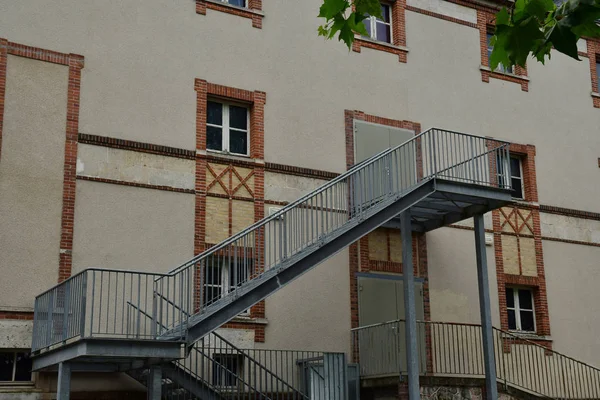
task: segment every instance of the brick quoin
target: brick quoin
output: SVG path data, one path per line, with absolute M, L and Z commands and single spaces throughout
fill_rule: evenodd
M 543 254 L 540 215 L 538 203 L 537 178 L 535 164 L 536 149 L 534 145 L 511 144 L 509 150 L 511 154 L 518 155 L 522 161 L 524 188 L 524 201 L 530 204 L 514 204 L 514 208 L 528 210 L 532 213 L 529 222 L 532 226 L 533 235 L 520 233 L 504 232 L 501 225 L 501 210 L 494 210 L 492 214 L 496 270 L 498 286 L 499 306 L 501 326 L 502 330 L 508 330 L 508 320 L 506 296 L 505 290 L 506 286 L 524 286 L 533 289 L 537 334 L 543 336 L 550 335 L 550 326 Z M 517 236 L 517 244 L 520 237 L 534 238 L 537 276 L 512 275 L 504 272 L 504 264 L 502 240 L 503 235 Z M 540 341 L 545 348 L 552 345 L 547 341 Z
M 254 188 L 247 189 L 254 198 L 242 200 L 254 202 L 254 222 L 259 221 L 264 218 L 264 176 L 265 172 L 264 157 L 264 109 L 266 102 L 266 93 L 261 91 L 252 91 L 211 83 L 201 79 L 196 79 L 194 87 L 197 94 L 196 131 L 196 146 L 195 221 L 194 252 L 199 255 L 209 247 L 206 241 L 206 196 L 226 198 L 229 202 L 228 213 L 229 234 L 231 235 L 233 224 L 233 194 L 243 183 L 233 188 L 232 177 L 236 165 L 252 169 L 251 173 L 254 178 Z M 209 98 L 233 100 L 247 104 L 250 112 L 250 159 L 242 161 L 224 156 L 206 154 L 206 131 L 207 103 Z M 208 194 L 207 168 L 211 168 L 208 161 L 227 165 L 226 172 L 230 172 L 228 177 L 218 175 L 211 185 L 220 184 L 227 195 Z M 251 321 L 235 321 L 226 324 L 222 327 L 242 329 L 253 329 L 255 333 L 255 342 L 265 342 L 265 326 Z M 202 301 L 200 297 L 202 281 L 201 272 L 197 269 L 195 273 L 195 292 L 194 296 L 195 308 L 199 309 Z M 250 318 L 259 319 L 265 318 L 265 301 L 263 300 L 250 308 Z M 255 273 L 259 273 L 264 270 L 264 258 L 253 256 L 255 264 Z M 264 235 L 259 234 L 256 238 L 255 249 L 264 250 Z M 209 2 L 198 1 L 196 5 L 203 3 L 215 5 Z
M 598 94 L 600 89 L 599 86 L 597 70 L 597 63 L 600 62 L 600 40 L 596 39 L 588 38 L 587 41 L 587 55 L 589 59 L 590 66 L 590 70 L 592 86 L 592 93 Z M 600 108 L 600 97 L 593 96 L 593 106 L 596 108 Z
M 387 229 L 388 261 L 370 259 L 369 252 L 369 244 L 368 235 L 349 246 L 350 301 L 351 323 L 352 328 L 359 327 L 358 298 L 358 291 L 357 272 L 385 272 L 402 273 L 402 263 L 391 261 L 389 244 L 391 235 L 400 235 L 400 230 Z M 344 110 L 346 164 L 348 169 L 355 163 L 354 152 L 354 119 L 383 125 L 412 130 L 418 135 L 421 131 L 421 125 L 415 122 L 402 120 L 397 120 L 370 115 L 360 111 Z M 423 279 L 424 315 L 426 321 L 430 320 L 430 308 L 427 251 L 427 247 L 425 234 L 418 234 L 414 233 L 412 242 L 413 252 L 413 265 L 415 276 Z M 428 371 L 432 370 L 431 333 L 428 328 L 426 332 L 427 364 Z M 353 355 L 354 361 L 358 361 L 358 354 L 355 342 L 354 344 Z M 420 157 L 418 157 L 418 169 L 421 170 Z
M 76 174 L 77 150 L 79 119 L 79 110 L 81 79 L 81 70 L 84 66 L 84 57 L 80 55 L 62 53 L 40 48 L 10 42 L 6 39 L 0 38 L 0 150 L 1 145 L 6 76 L 7 54 L 68 66 L 67 111 L 64 169 L 63 180 L 63 193 L 61 219 L 61 236 L 59 254 L 59 261 L 58 282 L 61 282 L 71 276 L 72 264 L 72 247 L 73 241 Z
M 34 314 L 33 312 L 29 312 L 7 311 L 0 311 L 0 320 L 33 320 L 34 318 Z

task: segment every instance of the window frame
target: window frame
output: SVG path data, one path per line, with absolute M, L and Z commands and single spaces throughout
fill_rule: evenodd
M 491 44 L 491 39 L 494 35 L 494 29 L 488 27 L 486 31 L 486 43 L 488 59 L 488 66 L 491 70 L 491 55 L 493 50 L 493 46 Z M 502 64 L 499 64 L 493 72 L 501 73 L 504 74 L 515 75 L 515 71 L 514 67 L 506 67 Z
M 232 389 L 238 387 L 243 373 L 244 363 L 243 356 L 238 354 L 224 353 L 214 353 L 212 357 L 217 365 L 221 366 L 214 365 L 212 373 L 211 382 L 213 386 L 223 389 Z M 226 360 L 235 360 L 236 371 L 233 371 L 228 368 L 228 365 L 222 362 Z M 230 378 L 236 381 L 231 385 L 227 384 L 227 379 Z
M 535 298 L 534 291 L 532 288 L 520 286 L 505 286 L 505 292 L 512 291 L 514 307 L 508 307 L 508 300 L 506 308 L 507 312 L 507 316 L 509 310 L 513 310 L 515 313 L 515 329 L 511 329 L 509 324 L 508 326 L 509 331 L 523 333 L 533 334 L 537 334 L 537 325 L 535 305 Z M 533 330 L 523 330 L 521 320 L 521 311 L 532 312 Z M 529 292 L 531 299 L 532 309 L 522 309 L 520 305 L 519 296 L 519 291 L 522 290 Z M 510 318 L 507 323 L 510 324 Z
M 513 179 L 517 179 L 520 181 L 521 197 L 514 196 L 513 193 L 511 195 L 513 199 L 520 200 L 525 200 L 525 183 L 523 167 L 523 158 L 517 155 L 510 154 L 508 158 L 499 155 L 499 163 L 501 163 L 501 169 L 497 173 L 498 177 L 498 181 L 502 187 L 503 183 L 504 171 L 509 171 L 509 179 L 512 188 L 512 183 Z M 518 160 L 519 164 L 519 176 L 514 176 L 510 161 L 513 159 Z
M 207 113 L 208 111 L 208 103 L 217 103 L 222 105 L 222 124 L 221 126 L 214 124 L 208 122 L 208 116 L 207 114 L 206 128 L 211 127 L 220 128 L 222 131 L 222 150 L 208 149 L 208 128 L 207 131 L 207 151 L 221 154 L 245 157 L 250 157 L 251 139 L 251 118 L 250 120 L 251 109 L 251 105 L 226 100 L 211 98 L 207 98 Z M 246 149 L 246 153 L 238 153 L 230 151 L 230 139 L 231 129 L 238 132 L 244 132 L 242 129 L 230 127 L 229 110 L 231 106 L 246 108 L 246 138 L 247 144 Z
M 250 0 L 242 0 L 244 1 L 244 5 L 243 6 L 239 6 L 234 4 L 230 4 L 230 1 L 232 0 L 219 0 L 222 2 L 230 6 L 243 8 L 245 9 L 249 9 L 248 5 Z
M 203 292 L 202 301 L 205 308 L 208 305 L 212 304 L 236 289 L 233 289 L 239 285 L 231 285 L 230 276 L 232 267 L 234 264 L 234 257 L 221 256 L 217 256 L 217 261 L 206 259 L 203 274 L 203 286 L 202 288 Z M 220 269 L 220 284 L 206 282 L 207 270 L 209 268 L 216 268 Z M 211 298 L 210 303 L 206 301 L 206 287 L 219 288 L 220 294 L 218 298 Z M 247 265 L 247 276 L 250 277 L 252 273 L 253 265 L 254 260 L 250 257 L 245 258 L 243 257 L 238 257 L 238 260 L 246 260 L 250 261 Z M 238 315 L 242 316 L 250 316 L 250 308 L 243 311 Z M 231 260 L 230 263 L 226 261 Z
M 384 20 L 380 20 L 376 17 L 371 15 L 368 16 L 370 26 L 370 30 L 369 35 L 365 38 L 375 41 L 392 45 L 394 44 L 393 35 L 394 22 L 393 20 L 392 5 L 385 2 L 380 2 L 380 5 L 387 8 L 387 15 L 390 22 L 385 22 Z M 381 23 L 389 26 L 389 41 L 380 40 L 376 35 L 377 29 L 377 23 Z
M 29 380 L 16 380 L 17 364 L 17 355 L 21 353 L 24 354 L 28 354 L 30 353 L 29 349 L 0 349 L 1 354 L 13 354 L 13 365 L 12 376 L 11 380 L 6 381 L 0 380 L 0 386 L 13 385 L 29 385 L 33 384 L 33 373 L 29 370 Z

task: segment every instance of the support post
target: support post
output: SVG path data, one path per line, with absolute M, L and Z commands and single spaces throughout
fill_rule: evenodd
M 478 214 L 474 216 L 474 223 L 477 269 L 480 309 L 483 343 L 484 361 L 484 365 L 486 380 L 486 400 L 498 400 L 497 382 L 495 364 L 495 357 L 493 343 L 493 336 L 491 312 L 488 274 L 485 241 L 484 219 L 482 214 Z
M 404 294 L 406 342 L 408 386 L 408 392 L 409 400 L 415 400 L 420 399 L 419 368 L 418 356 L 417 337 L 416 312 L 414 286 L 414 278 L 412 248 L 412 232 L 410 211 L 408 210 L 401 213 L 402 260 L 403 264 L 403 276 Z
M 71 365 L 69 363 L 61 362 L 58 367 L 57 397 L 57 400 L 70 400 Z
M 161 400 L 162 382 L 162 370 L 160 365 L 154 365 L 150 367 L 147 384 L 147 394 L 148 392 L 147 399 L 150 400 Z

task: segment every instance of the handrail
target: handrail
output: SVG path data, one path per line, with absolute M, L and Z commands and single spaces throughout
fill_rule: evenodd
M 296 389 L 270 370 L 265 366 L 257 361 L 244 350 L 239 348 L 216 332 L 212 332 L 211 334 L 243 356 L 245 360 L 249 361 L 253 365 L 265 372 L 270 376 L 270 379 L 274 379 L 285 387 L 303 398 L 308 399 L 308 397 Z M 151 315 L 141 309 L 131 302 L 127 302 L 129 306 L 130 306 L 149 319 L 154 319 Z M 208 382 L 195 372 L 190 370 L 189 368 L 183 367 L 195 376 L 208 384 Z M 202 351 L 195 347 L 191 347 L 195 352 L 203 354 L 206 357 L 216 362 Z M 234 373 L 226 369 L 229 372 L 242 382 L 244 382 L 244 380 Z M 182 363 L 175 361 L 177 365 Z M 257 390 L 257 389 L 250 386 L 253 390 Z M 167 328 L 163 324 L 162 328 Z
M 495 360 L 495 366 L 499 383 L 518 389 L 534 393 L 543 397 L 568 399 L 573 398 L 600 398 L 600 369 L 514 333 L 493 327 L 493 341 Z M 446 322 L 418 321 L 418 351 L 421 358 L 421 373 L 425 373 L 429 376 L 457 376 L 484 377 L 482 332 L 480 324 Z M 359 362 L 363 378 L 401 374 L 407 372 L 402 365 L 404 357 L 398 333 L 405 319 L 396 320 L 374 324 L 351 329 L 354 362 Z
M 34 329 L 37 338 L 34 351 L 63 342 L 68 337 L 57 335 L 50 327 L 51 320 L 44 320 L 45 314 L 62 303 L 66 291 L 73 285 L 81 297 L 88 297 L 88 303 L 80 307 L 82 315 L 76 322 L 82 329 L 69 328 L 71 334 L 84 336 L 89 330 L 86 309 L 92 317 L 101 317 L 91 335 L 123 334 L 116 307 L 107 300 L 113 298 L 119 301 L 119 306 L 124 306 L 124 300 L 136 301 L 135 296 L 145 304 L 137 304 L 151 311 L 155 319 L 160 319 L 161 324 L 154 324 L 151 332 L 141 331 L 147 327 L 133 325 L 134 333 L 146 337 L 194 340 L 188 333 L 189 323 L 197 323 L 202 317 L 192 319 L 200 313 L 208 315 L 252 288 L 251 282 L 257 282 L 288 267 L 296 257 L 316 251 L 321 245 L 360 223 L 426 182 L 437 177 L 456 181 L 506 189 L 511 184 L 506 171 L 493 171 L 498 156 L 508 157 L 508 142 L 432 128 L 393 148 L 387 149 L 351 167 L 345 172 L 275 212 L 166 273 L 89 268 L 37 296 Z M 216 285 L 207 281 L 215 278 L 216 274 L 227 274 L 229 283 Z M 88 273 L 93 281 L 83 288 L 79 281 L 72 281 Z M 152 281 L 152 297 L 148 297 L 148 279 Z M 127 283 L 119 282 L 120 276 L 126 277 Z M 99 295 L 103 301 L 94 303 Z M 59 318 L 68 319 L 66 313 Z M 505 176 L 498 180 L 499 173 Z M 79 297 L 71 296 L 78 302 Z M 159 326 L 167 326 L 166 331 Z

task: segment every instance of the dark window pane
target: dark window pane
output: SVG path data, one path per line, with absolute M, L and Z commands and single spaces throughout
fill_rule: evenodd
M 228 3 L 232 5 L 243 7 L 245 7 L 245 0 L 228 0 Z
M 387 5 L 381 5 L 381 13 L 384 21 L 388 23 L 390 22 L 390 7 Z
M 514 298 L 513 289 L 511 288 L 506 288 L 506 297 L 507 307 L 512 308 L 514 308 L 515 304 L 514 303 Z
M 247 130 L 247 108 L 235 106 L 230 106 L 229 111 L 230 127 L 240 129 Z
M 516 177 L 521 177 L 520 160 L 516 158 L 511 157 L 510 160 L 511 176 Z
M 213 384 L 216 386 L 237 386 L 237 380 L 236 375 L 240 375 L 239 361 L 236 356 L 222 355 L 215 355 L 214 358 L 216 362 L 213 371 Z
M 204 304 L 207 305 L 211 304 L 220 298 L 221 294 L 221 288 L 219 287 L 209 286 L 205 286 L 204 289 Z
M 522 311 L 520 312 L 521 324 L 521 330 L 526 331 L 533 331 L 535 330 L 534 325 L 534 315 L 532 311 Z
M 15 381 L 31 381 L 32 362 L 30 358 L 28 353 L 17 353 L 16 370 L 15 377 Z
M 208 124 L 222 125 L 222 111 L 223 105 L 219 103 L 208 101 L 207 123 L 210 123 Z
M 386 42 L 391 44 L 390 26 L 379 22 L 377 22 L 376 25 L 376 37 L 378 41 Z
M 209 259 L 205 268 L 205 284 L 220 285 L 221 283 L 222 270 L 216 263 Z
M 519 305 L 521 309 L 532 310 L 533 308 L 532 298 L 532 294 L 530 290 L 522 289 L 521 288 L 518 292 L 519 300 Z
M 13 368 L 14 358 L 14 353 L 6 353 L 0 352 L 0 381 L 12 381 Z
M 248 280 L 249 276 L 250 264 L 250 260 L 239 259 L 236 265 L 232 265 L 230 274 L 229 279 L 229 283 L 231 288 L 236 288 L 234 287 L 239 286 Z
M 510 330 L 514 330 L 517 329 L 516 324 L 516 320 L 515 311 L 513 310 L 508 310 L 508 327 Z
M 515 198 L 523 198 L 522 180 L 517 178 L 513 178 L 511 179 L 513 192 L 512 196 Z
M 371 35 L 371 21 L 370 17 L 368 17 L 362 22 L 364 22 L 366 30 L 368 34 L 367 37 L 370 37 Z
M 207 149 L 222 151 L 222 128 L 213 127 L 211 126 L 207 126 Z
M 247 132 L 238 131 L 230 130 L 230 147 L 229 151 L 232 153 L 247 154 L 247 136 L 248 136 Z

